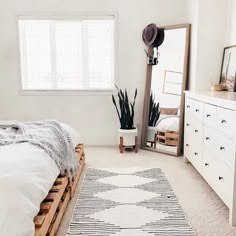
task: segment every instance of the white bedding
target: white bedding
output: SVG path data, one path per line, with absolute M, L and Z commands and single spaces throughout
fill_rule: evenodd
M 160 122 L 157 126 L 157 130 L 160 131 L 164 131 L 168 130 L 169 131 L 178 132 L 179 130 L 179 117 L 173 116 L 174 117 L 170 117 L 172 116 L 168 117 L 168 119 L 164 119 L 160 121 Z
M 38 213 L 40 204 L 47 195 L 55 180 L 59 174 L 59 170 L 55 163 L 45 151 L 27 143 L 20 144 L 10 145 L 0 147 L 0 236 L 34 236 L 34 226 L 33 219 Z M 74 146 L 78 144 L 80 140 L 80 138 L 77 132 L 69 126 L 63 125 L 71 135 Z

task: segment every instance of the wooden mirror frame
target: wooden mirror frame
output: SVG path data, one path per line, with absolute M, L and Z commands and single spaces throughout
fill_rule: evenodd
M 179 128 L 179 135 L 176 154 L 171 152 L 165 151 L 160 150 L 152 148 L 146 146 L 147 141 L 147 137 L 149 106 L 149 102 L 151 89 L 152 75 L 152 65 L 147 65 L 146 76 L 146 81 L 144 99 L 143 116 L 142 133 L 141 144 L 141 148 L 147 150 L 156 152 L 163 153 L 175 156 L 180 156 L 182 153 L 183 137 L 183 133 L 184 111 L 184 96 L 183 91 L 186 90 L 187 84 L 188 72 L 189 62 L 190 40 L 190 35 L 191 25 L 189 24 L 179 24 L 177 25 L 173 25 L 161 27 L 159 28 L 163 28 L 166 30 L 177 29 L 182 28 L 186 28 L 185 49 L 184 57 L 183 74 L 183 79 L 181 93 L 180 111 Z M 153 50 L 152 48 L 148 48 L 149 55 L 150 53 L 151 55 Z

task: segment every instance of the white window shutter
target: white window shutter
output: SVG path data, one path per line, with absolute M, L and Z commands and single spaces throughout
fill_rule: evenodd
M 96 20 L 29 20 L 19 19 L 21 63 L 21 77 L 23 90 L 97 90 L 109 90 L 113 88 L 114 80 L 114 19 Z

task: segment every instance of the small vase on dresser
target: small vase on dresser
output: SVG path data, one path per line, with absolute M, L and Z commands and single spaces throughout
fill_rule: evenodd
M 236 165 L 236 99 L 236 93 L 230 92 L 211 92 L 209 91 L 195 92 L 185 91 L 185 114 L 184 137 L 184 159 L 192 163 L 192 164 L 229 208 L 229 216 L 230 224 L 236 226 Z

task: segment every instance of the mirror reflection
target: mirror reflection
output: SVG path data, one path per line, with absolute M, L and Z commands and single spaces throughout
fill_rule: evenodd
M 146 147 L 154 149 L 158 151 L 177 155 L 178 149 L 180 142 L 180 138 L 182 134 L 181 128 L 182 116 L 182 108 L 183 104 L 181 104 L 182 92 L 185 87 L 184 75 L 186 51 L 185 53 L 187 27 L 181 27 L 179 28 L 165 28 L 165 40 L 159 49 L 158 47 L 159 62 L 157 66 L 152 66 L 151 81 L 151 89 L 149 103 L 148 125 L 146 133 Z

